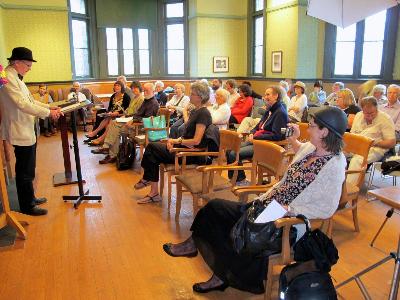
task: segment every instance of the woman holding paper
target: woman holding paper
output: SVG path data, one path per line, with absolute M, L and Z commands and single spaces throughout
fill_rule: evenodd
M 296 139 L 301 135 L 298 126 L 294 124 L 289 125 L 294 129 L 294 135 L 288 138 L 296 154 L 292 162 L 282 179 L 258 199 L 269 205 L 274 199 L 292 215 L 302 214 L 311 219 L 319 218 L 323 219 L 328 218 L 336 211 L 340 198 L 342 184 L 345 178 L 345 171 L 346 161 L 342 151 L 343 142 L 342 137 L 347 127 L 347 116 L 337 107 L 324 107 L 313 113 L 309 128 L 310 141 L 302 144 Z M 232 228 L 246 210 L 248 206 L 235 202 L 219 199 L 211 201 L 198 212 L 191 227 L 192 235 L 182 243 L 176 244 L 163 244 L 163 250 L 172 257 L 194 257 L 200 252 L 203 258 L 213 272 L 212 276 L 208 281 L 194 284 L 192 289 L 196 292 L 203 293 L 215 290 L 223 291 L 229 286 L 254 293 L 264 293 L 263 281 L 266 277 L 266 269 L 268 257 L 255 257 L 236 253 L 233 249 L 230 233 Z

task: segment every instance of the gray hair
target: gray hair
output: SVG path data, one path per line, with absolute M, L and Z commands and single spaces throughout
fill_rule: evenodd
M 201 79 L 200 82 L 207 85 L 208 87 L 209 85 L 209 83 L 207 79 Z
M 160 88 L 164 88 L 164 83 L 161 81 L 159 80 L 154 83 L 155 87 L 160 86 L 162 87 Z
M 155 85 L 153 83 L 149 82 L 147 83 L 146 84 L 145 82 L 144 87 L 149 86 L 150 86 L 152 91 L 154 92 L 155 90 Z
M 392 84 L 388 86 L 388 90 L 390 88 L 393 88 L 400 89 L 400 86 L 396 84 Z
M 230 94 L 227 90 L 223 89 L 219 89 L 216 91 L 216 95 L 220 94 L 224 99 L 226 103 L 228 101 Z
M 121 76 L 118 76 L 116 81 L 121 81 L 126 87 L 127 83 L 127 78 L 123 75 L 119 75 Z
M 382 84 L 378 84 L 376 85 L 375 85 L 372 91 L 373 93 L 375 92 L 379 92 L 383 94 L 384 96 L 386 93 L 386 86 Z
M 288 82 L 284 81 L 286 80 L 281 80 L 279 83 L 279 84 L 285 91 L 287 93 L 289 89 L 289 85 Z
M 372 106 L 377 107 L 377 105 L 378 107 L 377 100 L 376 98 L 372 96 L 370 96 L 362 98 L 360 104 L 361 108 L 364 108 L 366 106 Z
M 233 79 L 228 79 L 225 84 L 231 86 L 232 88 L 236 88 L 237 86 L 237 84 L 235 80 Z
M 332 85 L 336 85 L 340 87 L 338 88 L 342 89 L 340 90 L 344 89 L 344 85 L 345 86 L 343 82 L 336 82 Z
M 210 91 L 208 85 L 207 85 L 202 82 L 196 82 L 191 85 L 191 91 L 194 91 L 201 99 L 201 103 L 204 104 L 209 100 L 210 95 Z

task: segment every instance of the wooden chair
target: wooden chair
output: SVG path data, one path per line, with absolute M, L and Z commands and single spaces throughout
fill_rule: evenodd
M 310 137 L 308 131 L 309 124 L 307 123 L 301 122 L 296 124 L 299 126 L 300 131 L 300 135 L 298 139 L 299 141 L 304 142 L 309 141 L 310 139 Z
M 289 238 L 290 228 L 294 225 L 300 224 L 304 224 L 303 221 L 294 217 L 289 218 L 282 218 L 275 221 L 275 226 L 278 228 L 283 228 L 282 243 L 282 249 L 281 253 L 276 254 L 269 256 L 268 263 L 268 271 L 266 280 L 265 289 L 264 300 L 278 299 L 279 276 L 282 270 L 285 266 L 293 261 L 293 255 L 291 247 L 289 243 Z M 330 219 L 322 220 L 317 219 L 313 220 L 310 220 L 312 228 L 321 228 L 323 232 L 327 233 L 327 230 L 331 221 Z
M 210 166 L 200 166 L 196 168 L 197 172 L 193 172 L 190 176 L 186 174 L 176 176 L 176 187 L 177 193 L 175 218 L 178 219 L 180 213 L 182 197 L 183 187 L 190 192 L 193 198 L 193 215 L 198 211 L 198 201 L 201 194 L 206 194 L 211 183 L 215 190 L 225 189 L 231 186 L 224 177 L 221 176 L 222 170 L 218 170 L 218 175 L 213 172 L 204 171 Z M 239 152 L 241 141 L 239 135 L 235 132 L 227 130 L 220 130 L 220 146 L 218 152 L 181 152 L 176 155 L 178 159 L 181 157 L 183 162 L 189 156 L 212 156 L 217 157 L 217 165 L 221 167 L 225 165 L 227 151 L 235 151 L 236 155 L 235 161 L 228 166 L 237 166 L 239 157 Z M 230 182 L 236 182 L 237 172 L 236 173 Z M 243 167 L 239 167 L 238 168 L 243 169 Z
M 156 115 L 160 116 L 164 116 L 166 121 L 166 128 L 154 128 L 156 127 L 148 128 L 143 128 L 144 132 L 144 135 L 136 135 L 134 138 L 135 143 L 140 146 L 139 147 L 140 155 L 140 159 L 142 159 L 144 150 L 144 148 L 148 145 L 149 141 L 149 131 L 162 131 L 166 130 L 168 135 L 169 131 L 170 115 L 170 111 L 166 108 L 159 108 L 158 114 Z
M 359 232 L 359 227 L 357 209 L 358 199 L 359 193 L 364 182 L 365 175 L 367 168 L 367 160 L 369 151 L 371 146 L 372 146 L 373 140 L 367 137 L 360 135 L 347 132 L 343 136 L 344 142 L 344 152 L 349 153 L 355 154 L 359 155 L 363 157 L 363 163 L 361 169 L 357 170 L 346 170 L 346 180 L 348 175 L 353 174 L 358 174 L 357 182 L 353 183 L 345 181 L 346 183 L 343 188 L 341 197 L 338 209 L 335 214 L 341 213 L 348 210 L 352 211 L 353 220 L 356 233 Z M 330 222 L 329 233 L 331 235 L 333 228 L 333 222 L 334 221 Z

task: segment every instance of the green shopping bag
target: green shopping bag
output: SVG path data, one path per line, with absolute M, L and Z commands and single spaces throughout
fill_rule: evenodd
M 165 116 L 163 115 L 161 116 L 152 117 L 144 118 L 142 119 L 144 128 L 166 128 L 166 124 Z M 155 141 L 159 141 L 163 139 L 165 139 L 169 136 L 166 129 L 165 130 L 153 131 L 148 131 L 148 137 L 149 141 L 153 142 Z

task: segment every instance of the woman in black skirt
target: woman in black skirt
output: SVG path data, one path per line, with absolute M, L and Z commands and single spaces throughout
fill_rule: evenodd
M 342 184 L 345 178 L 346 161 L 342 151 L 342 138 L 347 126 L 347 119 L 345 114 L 339 109 L 335 107 L 324 107 L 313 114 L 309 125 L 310 142 L 300 143 L 297 139 L 300 134 L 298 126 L 293 123 L 294 134 L 289 140 L 296 154 L 284 177 L 267 192 L 258 198 L 268 204 L 274 199 L 287 209 L 290 214 L 302 214 L 311 219 L 319 218 L 323 219 L 328 218 L 336 211 L 340 197 Z M 224 290 L 229 286 L 254 293 L 264 293 L 264 287 L 263 282 L 266 278 L 268 257 L 256 257 L 244 254 L 238 254 L 234 251 L 230 235 L 231 229 L 243 214 L 248 206 L 235 202 L 217 199 L 211 201 L 198 212 L 191 227 L 192 235 L 182 243 L 176 244 L 163 244 L 163 250 L 172 257 L 194 257 L 200 252 L 203 258 L 214 274 L 208 281 L 194 284 L 192 289 L 196 292 L 203 293 L 215 290 Z

